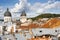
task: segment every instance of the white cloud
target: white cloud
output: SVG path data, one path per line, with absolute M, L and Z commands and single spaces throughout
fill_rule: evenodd
M 33 7 L 34 10 L 36 10 L 35 12 L 37 13 L 40 13 L 46 11 L 46 10 L 52 9 L 52 8 L 57 8 L 57 7 L 60 8 L 60 5 L 59 6 L 60 2 L 57 1 L 56 2 L 52 3 L 51 4 L 49 3 L 47 4 L 46 2 L 45 4 L 41 4 L 41 5 L 39 5 L 40 7 L 35 6 L 36 8 Z M 37 3 L 37 5 L 39 4 Z M 36 10 L 37 9 L 37 10 Z
M 11 9 L 11 12 L 18 12 L 20 10 L 24 9 L 27 5 L 27 0 L 20 0 L 18 1 L 20 2 L 15 4 L 14 8 Z
M 3 9 L 0 5 L 0 19 L 3 19 Z
M 0 12 L 2 12 L 2 9 L 0 9 Z
M 2 12 L 3 11 L 1 5 L 0 8 L 0 12 Z
M 47 10 L 54 8 L 60 8 L 60 2 L 58 1 L 48 1 L 47 3 L 43 3 L 37 2 L 32 5 L 32 4 L 27 2 L 27 0 L 19 0 L 19 3 L 16 3 L 14 7 L 14 8 L 11 9 L 11 12 L 19 12 L 23 10 L 23 9 L 27 10 L 27 13 L 30 13 L 32 16 L 32 12 L 33 14 L 45 12 Z

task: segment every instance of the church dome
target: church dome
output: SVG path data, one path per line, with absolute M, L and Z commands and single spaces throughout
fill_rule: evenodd
M 4 14 L 4 16 L 10 16 L 11 18 L 11 12 L 10 14 L 8 7 L 7 10 Z
M 26 15 L 25 11 L 22 11 L 21 16 L 26 16 Z

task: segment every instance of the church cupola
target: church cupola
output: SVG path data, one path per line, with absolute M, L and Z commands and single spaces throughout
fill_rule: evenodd
M 27 20 L 27 19 L 26 15 L 25 10 L 23 10 L 20 16 L 20 19 L 21 23 L 25 23 Z
M 22 10 L 21 16 L 26 16 L 25 9 L 23 12 Z
M 4 16 L 10 16 L 11 18 L 11 12 L 10 14 L 8 7 L 6 11 L 4 14 Z
M 6 12 L 4 14 L 4 22 L 10 22 L 11 20 L 12 15 L 11 14 L 8 8 L 7 8 Z

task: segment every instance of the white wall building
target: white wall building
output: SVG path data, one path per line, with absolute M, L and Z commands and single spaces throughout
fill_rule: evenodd
M 20 18 L 21 23 L 25 23 L 27 20 L 27 19 L 25 11 L 22 11 L 22 15 L 21 13 Z
M 0 35 L 2 35 L 3 30 L 2 29 L 2 25 L 0 25 Z
M 7 10 L 4 14 L 4 22 L 11 22 L 12 18 L 11 12 L 10 14 L 8 7 Z
M 7 10 L 4 14 L 4 24 L 6 27 L 6 29 L 8 33 L 11 32 L 11 29 L 14 28 L 13 31 L 14 32 L 15 32 L 16 24 L 13 24 L 12 21 L 12 16 L 8 8 L 7 9 Z

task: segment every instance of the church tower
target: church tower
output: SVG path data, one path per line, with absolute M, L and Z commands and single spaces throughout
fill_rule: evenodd
M 4 22 L 11 22 L 12 18 L 11 19 L 12 16 L 8 8 L 7 8 L 6 12 L 4 14 Z
M 20 14 L 20 19 L 21 23 L 25 23 L 27 20 L 26 14 L 25 11 L 26 10 L 22 11 L 21 16 Z

